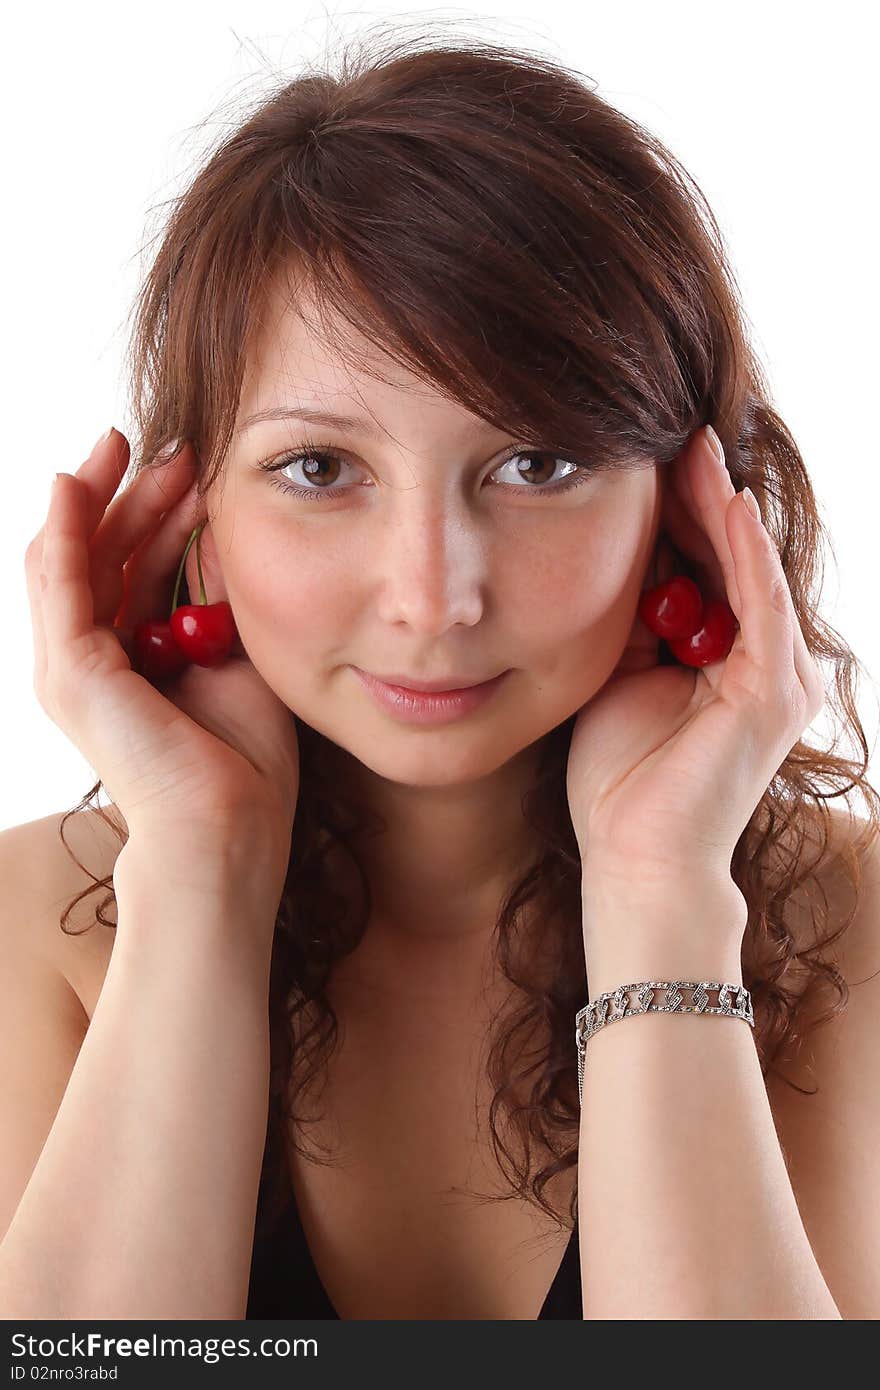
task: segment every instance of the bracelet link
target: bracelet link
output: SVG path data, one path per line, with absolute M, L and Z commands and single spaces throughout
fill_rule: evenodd
M 651 1012 L 707 1014 L 739 1018 L 755 1028 L 754 1014 L 750 992 L 742 984 L 710 981 L 651 981 L 622 985 L 597 997 L 577 1013 L 575 1023 L 575 1040 L 578 1062 L 578 1090 L 581 1104 L 586 1045 L 590 1038 L 603 1027 L 626 1017 Z M 657 991 L 666 991 L 662 1002 L 654 1002 Z M 710 991 L 717 994 L 717 1004 L 710 1004 Z

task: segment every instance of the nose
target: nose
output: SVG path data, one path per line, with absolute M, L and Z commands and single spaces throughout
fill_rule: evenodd
M 420 484 L 397 496 L 393 515 L 389 515 L 377 547 L 379 617 L 386 623 L 405 623 L 420 633 L 437 634 L 454 625 L 474 626 L 479 622 L 484 612 L 488 567 L 487 542 L 478 524 L 448 497 L 444 500 Z

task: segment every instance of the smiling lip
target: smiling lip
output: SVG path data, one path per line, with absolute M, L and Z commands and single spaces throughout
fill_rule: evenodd
M 473 680 L 466 677 L 451 676 L 433 681 L 419 681 L 400 674 L 382 675 L 365 672 L 363 674 L 372 675 L 374 679 L 394 687 L 424 693 L 451 693 L 489 683 L 495 677 L 484 680 Z
M 505 671 L 490 680 L 467 686 L 459 686 L 453 689 L 425 691 L 392 683 L 366 672 L 356 666 L 352 668 L 383 709 L 401 722 L 417 724 L 441 724 L 450 722 L 476 709 L 490 698 L 509 672 Z

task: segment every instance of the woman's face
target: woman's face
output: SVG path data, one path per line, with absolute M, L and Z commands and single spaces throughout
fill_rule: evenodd
M 430 390 L 382 355 L 381 368 L 393 385 L 351 372 L 310 331 L 305 321 L 281 306 L 246 377 L 227 467 L 209 497 L 210 535 L 242 642 L 264 680 L 299 717 L 383 778 L 410 785 L 445 786 L 486 776 L 544 736 L 585 704 L 609 678 L 625 647 L 657 532 L 661 498 L 655 467 L 584 476 L 581 487 L 562 490 L 573 469 L 561 456 L 522 450 L 505 458 L 519 442 Z M 384 709 L 364 685 L 353 667 L 380 675 L 401 673 L 426 680 L 462 674 L 474 682 L 509 673 L 480 707 L 445 724 L 406 724 Z M 244 425 L 253 414 L 282 407 L 323 411 L 359 418 L 349 430 L 284 417 Z M 269 474 L 255 465 L 299 451 L 307 456 Z M 338 457 L 315 462 L 305 440 L 338 450 Z M 309 493 L 305 498 L 283 492 L 275 483 L 284 481 Z

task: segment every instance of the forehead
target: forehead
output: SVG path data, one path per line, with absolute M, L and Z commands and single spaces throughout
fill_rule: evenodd
M 319 307 L 307 284 L 288 278 L 274 280 L 267 291 L 266 305 L 246 367 L 238 415 L 241 422 L 251 414 L 277 406 L 314 406 L 371 419 L 381 431 L 403 410 L 416 417 L 426 411 L 443 419 L 450 427 L 480 423 L 472 413 L 398 362 L 330 306 Z

